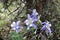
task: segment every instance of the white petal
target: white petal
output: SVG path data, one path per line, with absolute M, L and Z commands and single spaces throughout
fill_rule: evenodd
M 20 20 L 16 22 L 16 25 L 20 25 Z
M 30 26 L 33 26 L 31 23 Z

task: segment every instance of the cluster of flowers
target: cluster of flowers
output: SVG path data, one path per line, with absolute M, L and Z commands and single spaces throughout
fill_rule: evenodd
M 32 27 L 35 29 L 37 28 L 37 25 L 34 24 L 34 22 L 38 21 L 38 15 L 37 17 L 38 14 L 36 10 L 37 9 L 33 9 L 31 16 L 30 14 L 27 14 L 27 19 L 23 22 L 26 24 L 27 28 L 27 30 L 29 30 L 31 26 Z M 50 22 L 46 21 L 47 22 L 41 22 L 42 26 L 41 31 L 46 30 L 46 34 L 48 35 L 48 33 L 51 33 L 51 28 L 50 30 L 51 25 Z M 15 22 L 14 21 L 11 25 L 12 30 L 16 30 L 17 33 L 18 29 L 23 28 L 19 23 L 20 23 L 20 19 L 19 21 Z M 43 24 L 44 24 L 44 25 L 43 26 Z

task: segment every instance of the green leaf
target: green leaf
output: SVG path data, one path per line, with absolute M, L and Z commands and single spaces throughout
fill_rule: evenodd
M 10 40 L 23 40 L 22 33 L 11 32 L 9 35 Z

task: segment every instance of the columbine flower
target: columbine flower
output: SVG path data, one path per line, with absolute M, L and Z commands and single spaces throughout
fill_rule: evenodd
M 29 28 L 32 27 L 36 29 L 37 27 L 33 22 L 35 21 L 32 19 L 30 14 L 27 14 L 27 18 L 24 22 L 27 26 L 27 30 L 31 29 Z
M 18 22 L 13 22 L 11 25 L 11 29 L 16 31 L 17 33 L 19 29 L 23 29 L 24 28 L 20 25 L 20 21 L 16 21 Z
M 51 25 L 48 21 L 47 22 L 43 22 L 41 23 L 42 25 L 41 31 L 46 30 L 46 35 L 48 35 L 48 33 L 51 33 L 51 28 L 50 30 Z

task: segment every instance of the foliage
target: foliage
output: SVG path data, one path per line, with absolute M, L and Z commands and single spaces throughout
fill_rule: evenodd
M 9 35 L 9 39 L 12 40 L 23 40 L 22 37 L 22 33 L 21 32 L 17 33 L 13 31 L 13 33 L 12 31 Z

